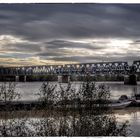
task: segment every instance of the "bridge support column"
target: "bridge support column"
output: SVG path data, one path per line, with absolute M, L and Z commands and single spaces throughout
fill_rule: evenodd
M 137 76 L 135 74 L 132 74 L 124 76 L 124 84 L 129 85 L 137 85 Z
M 24 78 L 24 82 L 26 82 L 26 78 L 27 78 L 25 74 Z
M 71 79 L 69 75 L 68 77 L 68 81 L 69 83 Z
M 18 82 L 19 82 L 19 76 L 15 76 L 15 81 Z
M 62 76 L 58 76 L 58 82 L 61 83 L 62 83 Z
M 58 82 L 62 83 L 66 83 L 70 82 L 70 76 L 68 75 L 64 75 L 62 76 L 58 76 Z

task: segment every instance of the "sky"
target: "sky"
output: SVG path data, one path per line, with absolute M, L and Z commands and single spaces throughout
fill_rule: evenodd
M 10 66 L 33 65 L 48 65 L 52 64 L 56 65 L 59 64 L 99 62 L 108 61 L 126 61 L 131 62 L 135 60 L 140 60 L 140 4 L 72 4 L 51 4 L 0 4 L 0 66 Z

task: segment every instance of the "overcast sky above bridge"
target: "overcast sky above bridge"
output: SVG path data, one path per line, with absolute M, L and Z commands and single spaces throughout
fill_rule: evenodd
M 8 66 L 9 65 L 33 65 L 58 64 L 84 62 L 119 61 L 131 61 L 140 59 L 140 4 L 133 5 L 131 4 L 0 4 L 0 65 Z

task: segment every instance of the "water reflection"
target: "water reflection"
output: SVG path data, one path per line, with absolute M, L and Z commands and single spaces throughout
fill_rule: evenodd
M 66 127 L 67 131 L 66 133 L 64 134 L 70 136 L 75 134 L 72 133 L 78 133 L 78 132 L 73 132 L 73 128 L 74 126 L 72 125 L 74 121 L 75 123 L 73 124 L 78 125 L 80 124 L 83 125 L 88 125 L 86 124 L 87 122 L 89 126 L 89 121 L 93 121 L 94 122 L 95 117 L 92 115 L 87 114 L 83 114 L 80 116 L 75 112 L 68 112 L 64 114 L 63 112 L 59 111 L 60 112 L 56 111 L 52 110 L 53 111 L 45 110 L 47 111 L 41 110 L 37 111 L 33 110 L 34 111 L 17 111 L 12 114 L 10 113 L 12 112 L 0 112 L 0 120 L 1 124 L 0 127 L 0 131 L 3 130 L 2 124 L 5 116 L 6 116 L 6 120 L 10 120 L 12 121 L 7 121 L 12 125 L 10 126 L 14 125 L 17 127 L 19 127 L 24 130 L 22 131 L 29 130 L 27 131 L 31 133 L 29 134 L 35 136 L 35 132 L 32 131 L 33 130 L 35 131 L 35 126 L 38 126 L 36 131 L 38 131 L 38 135 L 46 135 L 41 133 L 46 133 L 43 131 L 44 132 L 40 132 L 44 121 L 45 125 L 44 127 L 46 127 L 48 126 L 47 122 L 48 124 L 49 122 L 49 129 L 53 129 L 51 127 L 57 129 L 56 135 L 58 135 L 58 129 L 60 128 L 60 124 Z M 130 129 L 134 132 L 129 136 L 140 136 L 140 108 L 136 107 L 138 108 L 128 107 L 130 108 L 127 108 L 119 110 L 114 110 L 113 113 L 114 113 L 116 117 L 118 122 L 121 123 L 126 122 L 124 121 L 129 121 L 130 127 Z M 91 135 L 95 134 L 95 129 L 94 131 L 92 131 L 84 133 L 82 131 L 82 134 L 79 131 L 79 136 L 80 135 Z M 93 128 L 92 123 L 91 122 L 91 127 L 90 125 L 89 129 Z M 78 131 L 83 127 L 81 126 L 82 127 L 76 129 L 79 129 L 75 131 Z M 103 118 L 101 116 L 100 121 L 100 123 Z M 23 134 L 21 134 L 19 132 L 18 136 Z M 50 131 L 54 131 L 55 130 L 48 130 Z M 28 127 L 28 129 L 26 128 L 24 127 Z M 56 134 L 53 132 L 54 133 L 52 135 Z M 102 134 L 100 135 L 103 135 L 103 131 Z M 14 129 L 11 130 L 14 131 Z M 48 132 L 51 133 L 52 133 L 52 132 Z
M 140 108 L 136 107 L 129 107 L 131 108 L 126 108 L 122 110 L 116 110 L 114 111 L 115 115 L 116 116 L 118 121 L 120 122 L 124 122 L 124 121 L 128 120 L 130 124 L 130 128 L 132 129 L 133 133 L 132 132 L 131 136 L 140 136 L 140 128 L 139 130 L 140 126 Z
M 0 114 L 1 117 L 2 117 L 0 121 L 0 136 L 127 136 L 131 133 L 128 131 L 127 124 L 124 124 L 124 126 L 118 124 L 112 114 L 96 114 L 90 111 L 71 111 L 67 112 L 59 111 L 50 111 L 42 110 L 42 112 L 33 110 L 35 111 L 29 111 L 29 112 L 25 114 L 25 112 L 19 112 L 21 113 L 15 115 L 16 117 L 17 118 L 11 117 L 11 113 L 10 115 L 5 114 L 10 117 L 8 118 L 2 118 L 5 116 L 1 116 L 3 114 Z M 20 115 L 20 117 L 22 113 L 23 116 L 20 119 L 18 115 Z

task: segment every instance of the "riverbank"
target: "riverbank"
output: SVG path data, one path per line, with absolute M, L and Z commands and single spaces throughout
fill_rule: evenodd
M 63 111 L 62 113 L 62 110 L 57 110 L 53 109 L 55 110 L 50 109 L 40 110 L 42 109 L 38 110 L 34 110 L 34 109 L 32 110 L 18 110 L 13 112 L 9 111 L 0 111 L 0 119 L 4 119 L 6 117 L 8 119 L 17 118 L 19 119 L 27 117 L 28 118 L 42 118 L 51 117 L 55 118 L 62 117 L 64 113 Z M 112 110 L 112 114 L 113 113 L 118 117 L 120 116 L 130 121 L 133 117 L 140 120 L 140 108 L 138 107 L 128 107 L 124 109 L 122 109 Z M 67 115 L 71 115 L 73 111 L 69 110 L 66 112 L 65 112 Z M 79 113 L 79 111 L 74 112 L 77 113 L 75 112 Z M 127 117 L 128 115 L 128 119 Z
M 94 110 L 98 110 L 98 108 L 109 109 L 124 109 L 128 107 L 140 107 L 140 103 L 138 103 L 135 101 L 121 101 L 121 102 L 118 100 L 114 101 L 116 100 L 111 101 L 113 100 L 92 100 L 94 101 L 89 100 L 85 101 L 81 101 L 80 99 L 76 100 L 62 100 L 54 103 L 53 101 L 49 101 L 45 102 L 37 100 L 23 101 L 14 101 L 0 102 L 0 111 L 9 111 L 26 110 L 43 110 L 41 109 L 48 110 L 48 109 L 55 110 L 67 111 L 83 110 L 87 110 L 91 111 Z

